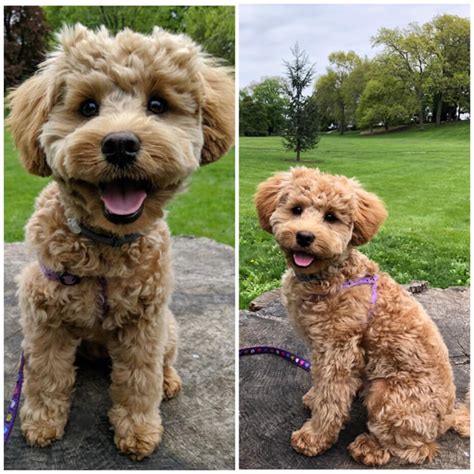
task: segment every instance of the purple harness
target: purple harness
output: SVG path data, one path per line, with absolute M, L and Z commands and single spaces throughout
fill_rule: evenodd
M 311 363 L 305 359 L 297 355 L 283 349 L 267 346 L 253 346 L 239 349 L 239 357 L 250 355 L 266 354 L 267 353 L 279 356 L 289 361 L 295 365 L 309 372 L 311 368 Z M 368 314 L 368 322 L 372 321 L 374 309 L 377 302 L 377 283 L 379 279 L 378 275 L 376 273 L 375 275 L 363 277 L 355 280 L 348 280 L 344 282 L 339 290 L 356 287 L 356 286 L 369 285 L 371 286 L 371 305 Z

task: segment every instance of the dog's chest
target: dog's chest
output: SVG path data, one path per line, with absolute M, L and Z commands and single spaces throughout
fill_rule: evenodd
M 287 309 L 290 321 L 302 336 L 313 345 L 326 346 L 330 340 L 336 343 L 346 341 L 354 338 L 360 341 L 367 326 L 370 304 L 370 288 L 349 289 L 339 292 L 316 292 L 293 281 L 285 281 L 283 287 L 284 303 Z

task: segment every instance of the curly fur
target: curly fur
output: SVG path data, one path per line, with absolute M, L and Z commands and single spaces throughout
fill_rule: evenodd
M 234 131 L 234 87 L 230 71 L 205 54 L 188 37 L 155 29 L 149 37 L 125 30 L 112 37 L 105 28 L 94 32 L 80 25 L 65 28 L 59 36 L 59 47 L 41 66 L 38 72 L 10 94 L 11 113 L 8 121 L 24 167 L 31 173 L 54 178 L 37 199 L 35 211 L 26 228 L 27 241 L 41 262 L 56 272 L 66 271 L 83 278 L 77 286 L 66 286 L 44 277 L 37 261 L 25 268 L 19 279 L 19 295 L 26 361 L 25 372 L 24 403 L 21 410 L 22 431 L 30 445 L 43 446 L 62 437 L 67 420 L 75 375 L 74 360 L 77 348 L 82 340 L 105 346 L 112 360 L 110 421 L 115 431 L 115 443 L 119 449 L 137 459 L 150 455 L 159 444 L 163 430 L 159 410 L 162 397 L 172 397 L 180 391 L 181 381 L 173 366 L 176 357 L 177 326 L 169 307 L 173 281 L 170 257 L 170 236 L 164 217 L 164 206 L 196 168 L 220 158 L 232 144 Z M 149 181 L 150 185 L 141 216 L 132 223 L 115 224 L 104 216 L 100 194 L 100 183 L 123 178 Z M 140 140 L 140 153 L 132 166 L 118 168 L 107 162 L 101 152 L 102 139 L 110 132 L 136 133 Z M 66 223 L 71 217 L 97 232 L 118 235 L 140 232 L 142 236 L 133 242 L 113 248 L 72 232 Z M 158 117 L 147 111 L 148 97 L 157 95 L 166 99 L 170 110 Z M 89 97 L 100 103 L 100 114 L 87 119 L 79 113 L 80 104 Z M 101 307 L 99 277 L 107 279 L 109 309 L 104 318 Z
M 353 458 L 366 465 L 384 465 L 393 456 L 412 463 L 420 463 L 433 457 L 437 449 L 436 438 L 451 428 L 465 436 L 469 436 L 469 413 L 468 404 L 455 407 L 455 387 L 447 349 L 436 326 L 420 305 L 387 274 L 354 247 L 371 240 L 387 216 L 383 203 L 377 196 L 364 190 L 357 181 L 301 167 L 275 175 L 259 185 L 255 200 L 261 226 L 274 235 L 288 262 L 288 268 L 283 277 L 283 294 L 289 317 L 311 348 L 313 386 L 303 398 L 303 402 L 311 411 L 311 417 L 301 429 L 292 433 L 291 444 L 295 450 L 308 456 L 315 456 L 325 451 L 335 443 L 342 428 L 349 419 L 350 408 L 355 395 L 361 390 L 368 413 L 367 432 L 357 437 L 348 448 Z M 340 290 L 343 281 L 374 274 L 379 274 L 377 307 L 371 308 L 371 290 L 369 286 L 361 286 Z M 293 254 L 302 251 L 315 258 L 307 268 L 298 267 Z M 296 232 L 311 232 L 316 238 L 310 245 L 303 248 L 296 241 Z M 312 276 L 302 281 L 296 275 Z M 327 219 L 328 212 L 337 218 Z M 367 319 L 372 308 L 373 318 Z

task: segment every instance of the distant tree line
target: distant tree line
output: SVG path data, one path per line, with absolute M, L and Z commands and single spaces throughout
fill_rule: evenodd
M 126 27 L 142 33 L 150 33 L 155 25 L 170 31 L 187 33 L 209 53 L 225 60 L 227 64 L 233 65 L 235 61 L 234 20 L 234 8 L 230 6 L 43 6 L 4 6 L 4 49 L 5 89 L 14 86 L 33 73 L 36 67 L 45 57 L 46 52 L 54 46 L 54 32 L 58 31 L 64 24 L 73 24 L 79 22 L 90 28 L 97 28 L 104 24 L 113 34 Z
M 404 29 L 392 29 L 382 28 L 372 40 L 372 46 L 382 46 L 382 52 L 372 59 L 362 58 L 353 51 L 331 53 L 326 73 L 318 77 L 313 86 L 311 96 L 314 101 L 321 130 L 336 130 L 342 134 L 349 129 L 372 130 L 377 127 L 389 128 L 399 125 L 417 123 L 422 127 L 426 121 L 438 123 L 459 120 L 462 114 L 470 112 L 470 23 L 468 19 L 452 15 L 442 15 L 421 26 L 414 22 Z M 265 79 L 240 91 L 240 134 L 251 136 L 280 135 L 284 130 L 289 107 L 285 86 L 288 79 L 275 77 Z

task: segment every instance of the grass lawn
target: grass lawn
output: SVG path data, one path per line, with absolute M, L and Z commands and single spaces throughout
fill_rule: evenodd
M 178 196 L 168 207 L 170 211 L 168 221 L 173 235 L 184 235 L 204 236 L 234 246 L 234 150 L 217 162 L 206 166 L 198 170 L 193 176 L 188 191 Z M 4 219 L 5 237 L 6 242 L 20 241 L 24 239 L 24 227 L 33 210 L 34 200 L 40 191 L 47 183 L 48 179 L 36 177 L 26 173 L 19 163 L 12 142 L 10 135 L 6 130 L 5 137 L 4 207 L 5 211 Z
M 373 241 L 360 248 L 364 253 L 378 262 L 382 270 L 387 271 L 401 284 L 417 279 L 427 280 L 433 287 L 447 287 L 453 285 L 469 285 L 469 123 L 464 122 L 436 127 L 428 125 L 423 132 L 416 129 L 375 136 L 361 136 L 357 133 L 323 135 L 317 149 L 302 154 L 302 160 L 313 161 L 302 165 L 309 167 L 317 167 L 326 172 L 357 177 L 367 189 L 382 197 L 389 211 L 389 218 Z M 273 238 L 258 226 L 253 200 L 257 184 L 279 170 L 285 170 L 294 165 L 292 153 L 284 150 L 279 137 L 245 138 L 240 139 L 240 307 L 245 308 L 251 300 L 263 292 L 279 286 L 285 262 Z

